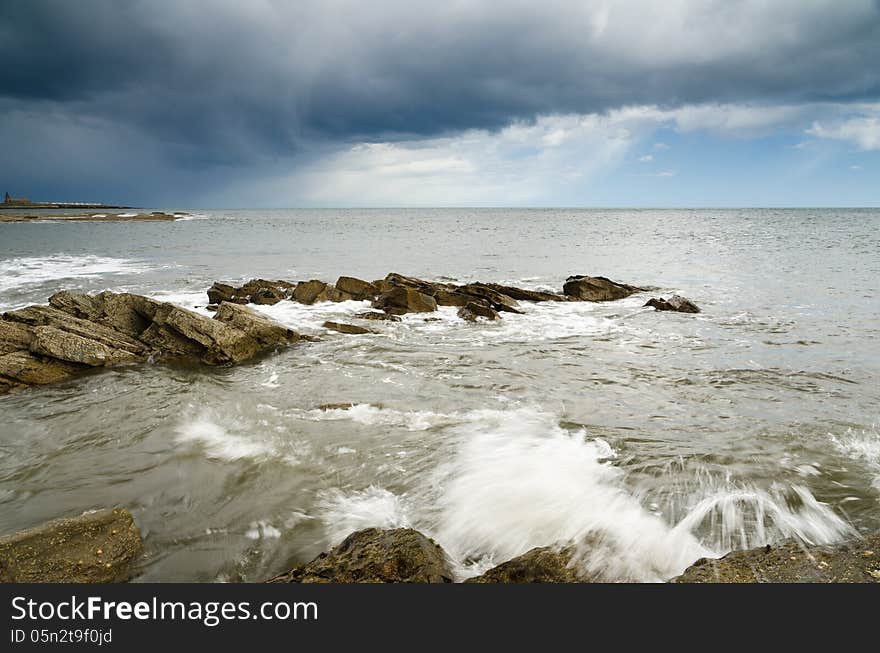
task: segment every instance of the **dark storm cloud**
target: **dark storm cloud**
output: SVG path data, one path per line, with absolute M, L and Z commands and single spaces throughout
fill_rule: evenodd
M 874 99 L 880 96 L 880 7 L 877 2 L 781 2 L 768 6 L 718 1 L 689 3 L 521 2 L 424 3 L 406 2 L 178 2 L 123 0 L 48 1 L 6 2 L 0 8 L 0 105 L 4 115 L 49 115 L 72 122 L 97 121 L 104 131 L 133 132 L 153 145 L 151 155 L 181 167 L 232 166 L 294 155 L 321 143 L 434 135 L 475 127 L 494 128 L 544 113 L 594 112 L 631 104 L 675 105 L 705 102 L 786 103 Z

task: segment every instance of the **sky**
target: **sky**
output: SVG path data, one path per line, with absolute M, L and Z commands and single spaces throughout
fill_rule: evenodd
M 0 191 L 37 200 L 96 201 L 154 207 L 557 206 L 880 206 L 880 0 L 550 0 L 534 1 L 258 0 L 32 0 L 0 3 Z

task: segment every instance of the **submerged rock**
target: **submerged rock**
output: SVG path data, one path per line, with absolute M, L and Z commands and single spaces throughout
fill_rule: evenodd
M 225 365 L 243 362 L 263 352 L 298 341 L 300 337 L 297 333 L 244 306 L 223 300 L 212 319 L 175 305 L 132 294 L 104 292 L 93 296 L 62 291 L 51 297 L 49 306 L 32 306 L 5 313 L 0 318 L 0 393 L 22 386 L 47 384 L 64 380 L 91 368 L 171 358 L 180 358 L 210 365 Z
M 573 568 L 571 561 L 571 553 L 566 550 L 560 551 L 550 547 L 541 547 L 533 549 L 522 555 L 501 564 L 476 577 L 467 579 L 466 583 L 571 583 L 590 582 L 587 578 Z
M 359 319 L 370 320 L 390 321 L 399 322 L 402 319 L 398 316 L 376 311 L 369 311 L 355 314 L 354 317 Z
M 457 315 L 464 320 L 474 322 L 481 317 L 490 320 L 496 320 L 501 319 L 499 313 L 489 306 L 474 302 L 471 302 L 458 310 Z
M 79 517 L 55 520 L 33 528 L 0 538 L 0 582 L 23 583 L 97 583 L 120 582 L 127 580 L 132 576 L 133 563 L 142 551 L 143 545 L 140 533 L 130 513 L 124 507 L 85 513 Z
M 369 329 L 355 325 L 340 323 L 329 321 L 325 321 L 322 325 L 323 327 L 340 333 L 357 335 L 362 334 L 369 334 L 374 332 Z
M 387 530 L 371 528 L 352 533 L 340 544 L 327 553 L 323 553 L 307 564 L 275 577 L 267 582 L 290 583 L 451 583 L 453 576 L 445 553 L 439 545 L 415 530 L 402 528 Z
M 653 307 L 659 311 L 672 311 L 690 313 L 701 313 L 700 308 L 690 300 L 679 295 L 674 295 L 668 300 L 661 298 L 653 298 L 644 304 L 644 307 Z
M 569 276 L 563 287 L 563 293 L 568 296 L 581 301 L 610 301 L 625 298 L 636 292 L 645 290 L 644 288 L 618 283 L 604 277 L 593 277 L 581 275 Z
M 807 545 L 797 540 L 787 540 L 777 545 L 731 553 L 719 559 L 704 558 L 697 561 L 671 582 L 680 583 L 880 583 L 880 533 L 868 537 L 835 545 Z

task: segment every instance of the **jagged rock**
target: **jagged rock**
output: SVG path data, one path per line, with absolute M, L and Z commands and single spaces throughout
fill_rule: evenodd
M 237 297 L 236 288 L 230 285 L 219 282 L 215 282 L 207 291 L 207 293 L 209 304 L 218 304 L 224 301 L 231 302 Z
M 374 284 L 352 277 L 340 276 L 335 285 L 336 289 L 351 296 L 351 298 L 358 301 L 375 298 L 379 294 L 379 290 Z
M 541 547 L 533 549 L 522 555 L 501 564 L 476 577 L 467 579 L 466 583 L 574 583 L 589 582 L 587 578 L 571 566 L 571 553 L 565 550 L 559 551 L 550 547 Z
M 440 289 L 433 295 L 438 306 L 454 306 L 463 307 L 470 303 L 480 300 L 474 296 L 459 292 Z
M 0 538 L 0 582 L 19 583 L 101 583 L 126 581 L 131 577 L 133 564 L 142 551 L 143 545 L 141 535 L 128 510 L 116 508 L 85 513 L 79 517 L 55 520 L 42 525 Z
M 475 302 L 471 302 L 459 309 L 457 315 L 464 320 L 474 322 L 480 317 L 490 320 L 496 320 L 500 319 L 499 313 L 492 308 Z
M 610 301 L 624 298 L 636 292 L 643 291 L 644 288 L 618 283 L 604 277 L 594 277 L 578 275 L 568 277 L 563 287 L 563 293 L 579 301 Z
M 375 299 L 372 304 L 373 308 L 381 309 L 388 313 L 398 315 L 407 313 L 432 312 L 437 310 L 437 304 L 433 297 L 407 286 L 396 286 Z
M 259 305 L 273 305 L 281 301 L 286 298 L 285 293 L 277 288 L 271 287 L 264 287 L 254 292 L 249 295 L 250 302 Z
M 339 545 L 327 553 L 323 553 L 307 564 L 271 579 L 269 582 L 315 583 L 451 583 L 453 576 L 443 549 L 434 542 L 415 530 L 402 528 L 389 530 L 371 528 L 352 533 Z
M 400 322 L 401 318 L 398 316 L 382 312 L 372 311 L 365 312 L 354 314 L 354 318 L 369 320 L 376 320 Z
M 213 319 L 171 304 L 132 294 L 104 292 L 94 296 L 63 292 L 50 297 L 51 306 L 32 306 L 5 313 L 0 320 L 0 393 L 22 386 L 48 384 L 68 378 L 89 368 L 153 359 L 180 357 L 212 365 L 223 365 L 241 362 L 269 349 L 295 342 L 301 338 L 297 333 L 244 306 L 228 302 L 221 303 Z
M 548 292 L 531 290 L 491 283 L 482 284 L 493 290 L 514 300 L 539 302 L 550 301 L 569 301 L 568 297 L 554 293 Z
M 301 337 L 297 332 L 275 322 L 264 315 L 245 306 L 223 301 L 218 308 L 215 314 L 214 319 L 227 324 L 243 332 L 265 347 L 276 347 L 297 342 Z
M 341 291 L 330 284 L 317 280 L 309 280 L 311 281 L 300 282 L 295 288 L 292 295 L 292 299 L 303 304 L 311 304 L 322 301 L 329 301 L 338 302 L 352 299 L 352 296 L 347 293 Z
M 326 321 L 321 325 L 325 328 L 345 334 L 365 334 L 374 333 L 370 330 L 359 326 L 329 321 Z
M 457 292 L 466 294 L 480 299 L 486 302 L 497 311 L 502 311 L 520 314 L 523 312 L 518 309 L 519 303 L 510 297 L 496 291 L 484 284 L 478 283 L 472 283 L 460 287 Z
M 660 311 L 672 311 L 690 313 L 700 313 L 700 308 L 690 300 L 684 297 L 678 295 L 674 295 L 668 300 L 661 298 L 653 298 L 644 304 L 645 307 L 651 306 Z
M 697 561 L 671 582 L 680 583 L 880 583 L 880 532 L 868 537 L 835 545 L 808 545 L 796 540 L 787 540 L 775 546 L 767 546 L 750 550 L 733 552 L 719 559 L 704 558 Z

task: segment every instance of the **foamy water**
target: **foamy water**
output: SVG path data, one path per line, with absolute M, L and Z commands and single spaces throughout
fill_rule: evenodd
M 262 580 L 309 559 L 360 527 L 414 527 L 436 539 L 449 554 L 460 579 L 539 546 L 573 546 L 579 571 L 603 580 L 657 582 L 675 576 L 696 559 L 791 538 L 810 543 L 833 542 L 880 529 L 880 449 L 876 425 L 880 363 L 876 279 L 880 271 L 878 212 L 472 211 L 353 211 L 203 212 L 194 219 L 151 223 L 0 224 L 0 311 L 42 301 L 60 289 L 134 291 L 207 314 L 205 291 L 213 281 L 243 282 L 251 278 L 333 280 L 342 273 L 372 280 L 392 271 L 443 281 L 489 281 L 557 291 L 570 273 L 593 273 L 659 289 L 610 303 L 521 303 L 522 315 L 503 314 L 499 322 L 464 323 L 452 307 L 391 322 L 363 322 L 375 334 L 350 336 L 323 329 L 324 321 L 351 322 L 370 302 L 323 303 L 307 307 L 290 301 L 253 308 L 292 328 L 321 338 L 237 368 L 206 369 L 157 365 L 117 368 L 67 383 L 0 398 L 0 533 L 111 502 L 129 506 L 147 539 L 141 580 Z M 700 315 L 661 314 L 641 307 L 648 296 L 683 293 L 704 308 Z

